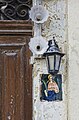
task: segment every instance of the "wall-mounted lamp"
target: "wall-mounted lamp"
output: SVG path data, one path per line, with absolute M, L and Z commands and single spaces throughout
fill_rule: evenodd
M 57 44 L 54 37 L 53 36 L 53 40 L 50 40 L 48 43 L 49 46 L 47 50 L 44 54 L 44 55 L 46 58 L 47 63 L 48 67 L 48 72 L 53 75 L 56 75 L 59 71 L 61 60 L 61 59 L 65 54 L 60 52 L 59 46 Z

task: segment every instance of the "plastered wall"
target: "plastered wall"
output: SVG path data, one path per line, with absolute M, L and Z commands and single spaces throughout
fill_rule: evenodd
M 69 44 L 68 42 L 69 48 L 68 52 L 69 54 L 69 62 L 68 66 L 69 70 L 68 71 L 69 74 L 68 79 L 69 77 L 68 82 L 68 89 L 69 87 L 68 92 L 69 93 L 68 96 L 69 101 L 68 104 L 69 102 L 68 107 L 68 114 L 69 118 L 68 116 L 69 119 L 67 120 L 79 120 L 79 94 L 78 96 L 79 88 L 79 0 L 68 0 L 68 38 Z
M 42 26 L 42 35 L 47 41 L 51 39 L 52 39 L 53 36 L 55 36 L 62 52 L 65 52 L 66 55 L 65 56 L 62 60 L 61 66 L 63 66 L 60 68 L 60 72 L 62 75 L 62 86 L 63 88 L 62 92 L 63 96 L 63 100 L 62 101 L 58 101 L 46 102 L 48 101 L 41 102 L 40 99 L 40 83 L 41 85 L 40 78 L 40 74 L 46 74 L 48 73 L 45 59 L 43 59 L 39 58 L 34 60 L 33 69 L 33 101 L 33 120 L 67 120 L 67 107 L 68 103 L 67 94 L 67 81 L 68 77 L 67 70 L 67 55 L 68 57 L 67 48 L 68 50 L 67 45 L 68 44 L 67 37 L 67 4 L 66 0 L 43 0 L 43 5 L 49 12 L 50 17 L 49 17 L 47 22 L 45 22 Z

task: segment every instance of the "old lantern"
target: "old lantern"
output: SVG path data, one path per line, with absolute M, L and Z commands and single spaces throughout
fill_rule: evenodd
M 61 60 L 61 59 L 64 55 L 64 53 L 61 53 L 59 48 L 56 42 L 54 37 L 53 36 L 53 40 L 49 40 L 48 43 L 49 46 L 47 50 L 44 54 L 44 55 L 46 58 L 48 68 L 48 72 L 53 75 L 56 75 L 59 71 Z

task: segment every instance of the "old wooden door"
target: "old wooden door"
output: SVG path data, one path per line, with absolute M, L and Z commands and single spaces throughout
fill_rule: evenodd
M 28 45 L 29 40 L 32 35 L 32 24 L 30 20 L 29 19 L 29 11 L 31 7 L 31 0 L 1 0 L 0 3 L 0 120 L 32 120 L 32 85 L 31 72 L 32 68 L 29 62 L 30 56 L 31 54 Z
M 31 22 L 23 21 L 17 21 L 19 22 L 13 21 L 0 21 L 0 120 L 32 120 L 32 87 L 31 70 L 32 70 L 31 66 L 29 62 L 30 56 L 30 51 L 28 45 L 28 43 L 32 34 L 32 26 Z
M 0 120 L 32 120 L 32 85 L 31 72 L 32 68 L 29 62 L 31 52 L 30 54 L 30 51 L 28 45 L 29 40 L 32 35 L 32 24 L 30 20 L 29 19 L 29 11 L 31 7 L 31 0 L 1 0 L 0 3 Z

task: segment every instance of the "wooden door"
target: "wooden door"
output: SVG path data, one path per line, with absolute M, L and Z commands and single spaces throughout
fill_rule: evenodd
M 32 68 L 29 62 L 30 58 L 30 51 L 28 45 L 28 43 L 32 34 L 32 26 L 31 22 L 26 22 L 22 21 L 20 22 L 11 21 L 13 22 L 7 21 L 3 22 L 0 22 L 0 120 L 32 120 L 32 78 L 31 80 L 32 73 L 31 75 Z

